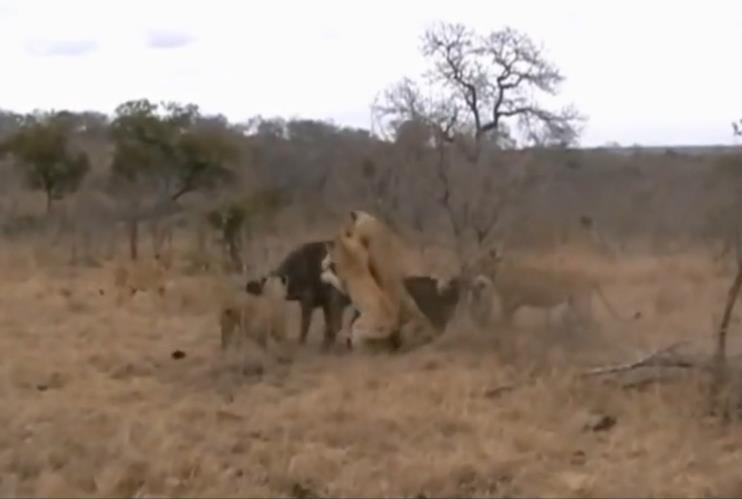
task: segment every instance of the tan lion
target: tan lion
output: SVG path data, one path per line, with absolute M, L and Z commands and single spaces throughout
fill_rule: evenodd
M 597 281 L 584 274 L 573 271 L 551 271 L 513 262 L 502 258 L 495 250 L 491 250 L 479 262 L 478 268 L 483 272 L 474 281 L 474 287 L 483 300 L 486 295 L 482 288 L 490 287 L 496 292 L 500 300 L 503 322 L 510 324 L 519 308 L 526 306 L 544 309 L 548 323 L 550 309 L 565 304 L 573 317 L 585 326 L 595 326 L 596 322 L 592 310 L 592 296 L 596 293 L 610 314 L 621 320 L 630 320 L 621 316 L 607 299 Z
M 436 331 L 430 321 L 421 311 L 404 283 L 405 278 L 417 273 L 411 260 L 411 253 L 400 236 L 382 221 L 367 212 L 356 210 L 350 212 L 350 217 L 333 244 L 328 247 L 328 253 L 339 283 L 334 285 L 342 291 L 346 289 L 354 306 L 363 318 L 365 308 L 370 302 L 381 301 L 391 303 L 384 309 L 391 315 L 383 318 L 377 309 L 363 324 L 363 328 L 368 328 L 368 321 L 379 321 L 379 325 L 372 328 L 385 333 L 378 332 L 371 336 L 378 337 L 389 334 L 397 341 L 403 326 L 411 326 L 404 335 L 416 342 L 428 341 Z M 348 265 L 349 260 L 355 264 Z M 367 332 L 360 336 L 368 336 Z
M 350 220 L 345 230 L 359 239 L 364 247 L 368 249 L 371 270 L 378 280 L 382 288 L 391 295 L 392 299 L 399 302 L 403 321 L 414 319 L 424 321 L 424 317 L 404 284 L 404 277 L 421 275 L 414 262 L 419 259 L 413 257 L 411 252 L 400 236 L 381 220 L 366 212 L 359 210 L 350 211 Z
M 370 253 L 358 237 L 343 231 L 328 245 L 323 280 L 327 281 L 330 275 L 333 279 L 331 284 L 348 295 L 360 316 L 352 322 L 348 345 L 367 346 L 374 343 L 388 342 L 390 347 L 394 347 L 398 339 L 400 307 L 381 286 L 378 279 L 371 270 Z
M 223 351 L 236 344 L 244 346 L 246 340 L 253 342 L 259 346 L 264 351 L 268 350 L 268 343 L 269 339 L 278 344 L 286 343 L 286 312 L 285 299 L 287 291 L 287 284 L 285 276 L 270 275 L 265 278 L 261 293 L 257 295 L 241 292 L 237 295 L 232 296 L 221 308 L 219 318 L 221 337 L 221 347 Z
M 407 291 L 412 297 L 420 310 L 437 330 L 443 332 L 455 313 L 459 302 L 461 287 L 460 278 L 455 277 L 446 279 L 429 276 L 410 276 L 404 278 L 404 284 Z M 321 263 L 321 281 L 331 285 L 344 296 L 348 297 L 348 292 L 336 273 L 336 268 L 328 251 Z M 350 324 L 359 316 L 359 311 L 352 306 L 354 314 Z M 346 337 L 348 332 L 344 332 Z
M 117 301 L 120 303 L 128 298 L 132 298 L 137 292 L 154 291 L 161 297 L 165 295 L 167 288 L 167 280 L 168 266 L 165 260 L 156 255 L 154 261 L 148 260 L 136 262 L 130 262 L 120 263 L 113 268 L 113 276 L 114 286 L 117 291 Z

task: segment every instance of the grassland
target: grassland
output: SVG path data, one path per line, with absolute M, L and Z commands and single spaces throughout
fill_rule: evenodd
M 649 256 L 626 256 L 610 262 L 564 251 L 555 261 L 591 268 L 603 281 L 606 294 L 625 314 L 641 312 L 640 320 L 617 322 L 596 302 L 600 330 L 588 335 L 545 329 L 540 310 L 524 310 L 510 331 L 495 325 L 483 332 L 459 322 L 436 343 L 409 354 L 364 356 L 342 352 L 319 353 L 321 317 L 315 317 L 309 346 L 294 349 L 290 364 L 266 362 L 263 372 L 242 373 L 236 360 L 220 353 L 215 309 L 224 285 L 220 276 L 187 272 L 177 259 L 165 276 L 166 293 L 146 291 L 121 300 L 114 285 L 115 263 L 72 267 L 52 259 L 53 248 L 28 245 L 5 245 L 0 253 L 0 395 L 0 496 L 134 497 L 360 496 L 721 497 L 742 495 L 742 427 L 722 424 L 707 415 L 704 377 L 695 372 L 667 372 L 665 381 L 631 389 L 627 377 L 585 378 L 577 375 L 588 365 L 628 360 L 640 352 L 685 339 L 696 341 L 698 354 L 709 350 L 714 317 L 720 313 L 732 270 L 714 263 L 702 252 L 661 259 Z M 596 420 L 614 418 L 611 428 L 594 427 Z M 658 373 L 631 373 L 634 379 Z M 172 358 L 176 349 L 185 353 L 184 358 Z

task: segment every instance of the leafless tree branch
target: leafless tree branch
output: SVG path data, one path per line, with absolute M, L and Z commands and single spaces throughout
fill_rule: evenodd
M 534 89 L 548 95 L 555 95 L 564 79 L 560 71 L 542 55 L 542 51 L 527 35 L 509 27 L 481 36 L 459 23 L 438 23 L 429 28 L 423 36 L 422 53 L 431 60 L 431 67 L 424 75 L 429 84 L 443 89 L 442 96 L 460 111 L 456 132 L 465 133 L 470 128 L 475 140 L 475 155 L 484 135 L 493 135 L 496 143 L 507 132 L 503 120 L 515 117 L 528 117 L 519 121 L 527 143 L 533 141 L 528 128 L 533 124 L 541 124 L 541 142 L 547 132 L 554 132 L 558 143 L 573 143 L 578 137 L 577 127 L 584 118 L 571 108 L 556 112 L 548 111 L 531 96 Z
M 520 131 L 525 143 L 540 145 L 558 144 L 569 145 L 576 141 L 580 131 L 577 127 L 583 118 L 571 107 L 559 110 L 548 109 L 533 95 L 538 94 L 555 95 L 564 78 L 558 69 L 542 55 L 542 50 L 525 34 L 510 28 L 482 35 L 459 23 L 438 23 L 427 29 L 422 38 L 421 52 L 431 63 L 419 82 L 407 77 L 385 90 L 372 107 L 375 120 L 398 141 L 413 121 L 429 131 L 428 153 L 439 184 L 438 204 L 449 219 L 460 257 L 466 259 L 463 249 L 469 245 L 464 239 L 471 238 L 475 246 L 481 248 L 494 234 L 506 205 L 519 191 L 501 167 L 496 173 L 492 154 L 483 159 L 482 152 L 518 145 L 513 133 Z

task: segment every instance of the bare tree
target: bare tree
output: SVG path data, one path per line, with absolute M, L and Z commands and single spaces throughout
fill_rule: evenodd
M 514 210 L 520 202 L 524 200 L 525 194 L 537 178 L 521 163 L 526 158 L 513 156 L 497 156 L 484 161 L 468 163 L 454 152 L 441 149 L 441 156 L 436 165 L 436 175 L 440 189 L 440 196 L 438 200 L 449 220 L 463 272 L 467 269 L 466 262 L 472 261 L 474 256 L 498 240 L 502 241 L 506 236 L 502 230 L 507 210 Z M 450 153 L 454 158 L 446 157 Z
M 467 260 L 469 251 L 479 249 L 491 241 L 501 220 L 504 207 L 517 199 L 528 182 L 528 176 L 516 168 L 509 170 L 500 151 L 520 145 L 570 145 L 576 142 L 582 117 L 570 106 L 554 111 L 542 105 L 535 95 L 554 96 L 564 78 L 558 69 L 542 55 L 541 50 L 524 34 L 511 28 L 480 35 L 460 24 L 440 23 L 429 28 L 422 38 L 422 53 L 432 64 L 418 81 L 406 77 L 382 93 L 373 106 L 374 115 L 382 133 L 390 133 L 399 144 L 414 131 L 428 133 L 416 146 L 434 152 L 431 163 L 439 186 L 438 203 L 448 216 L 461 261 Z
M 417 83 L 407 78 L 388 89 L 375 107 L 378 115 L 392 126 L 410 118 L 416 119 L 423 118 L 436 126 L 442 139 L 453 142 L 457 135 L 474 138 L 474 156 L 478 155 L 482 140 L 489 135 L 491 143 L 508 146 L 513 143 L 513 120 L 522 133 L 523 144 L 547 145 L 552 144 L 569 145 L 576 142 L 583 117 L 571 106 L 556 110 L 550 110 L 539 102 L 535 95 L 553 96 L 557 94 L 564 77 L 527 35 L 509 27 L 482 36 L 461 24 L 440 23 L 428 28 L 423 37 L 422 54 L 431 61 L 431 67 L 421 76 L 428 88 L 428 95 L 423 95 Z

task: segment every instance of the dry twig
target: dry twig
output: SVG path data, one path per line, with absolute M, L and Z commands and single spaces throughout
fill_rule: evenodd
M 607 366 L 597 366 L 580 373 L 578 377 L 588 377 L 624 373 L 643 368 L 672 368 L 708 370 L 714 369 L 716 364 L 707 360 L 696 360 L 685 357 L 680 357 L 674 354 L 677 349 L 693 342 L 687 341 L 682 341 L 646 354 L 635 361 Z M 502 395 L 510 393 L 531 383 L 533 379 L 518 383 L 506 384 L 489 389 L 484 392 L 484 396 L 488 398 L 497 398 Z M 640 388 L 650 383 L 671 381 L 668 376 L 647 378 L 622 385 L 624 389 Z M 742 361 L 742 354 L 738 354 L 729 358 L 738 361 Z
M 591 369 L 582 373 L 582 376 L 592 376 L 625 372 L 645 367 L 664 367 L 693 368 L 700 367 L 699 364 L 690 361 L 686 359 L 681 359 L 669 357 L 670 354 L 678 348 L 689 342 L 679 342 L 659 350 L 650 353 L 633 362 L 625 363 L 612 366 L 602 366 Z

